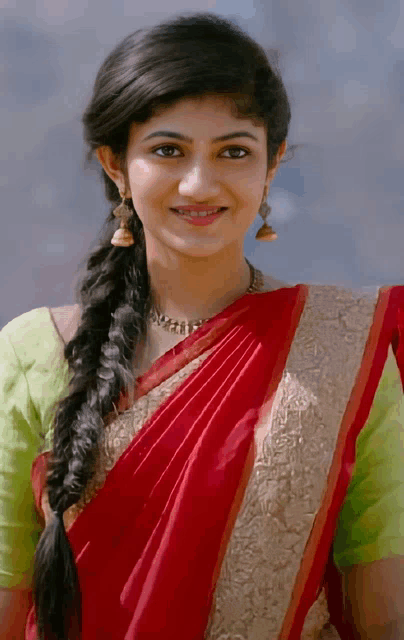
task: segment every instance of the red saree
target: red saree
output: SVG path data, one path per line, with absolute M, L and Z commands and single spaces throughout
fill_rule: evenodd
M 67 532 L 75 556 L 83 598 L 82 639 L 87 640 L 162 638 L 166 640 L 202 640 L 205 634 L 220 566 L 254 460 L 254 428 L 262 413 L 270 410 L 307 297 L 307 287 L 299 285 L 270 292 L 243 296 L 160 358 L 139 381 L 137 398 L 146 393 L 206 350 L 215 347 L 210 355 L 157 410 L 134 438 L 109 474 L 103 488 L 85 508 Z M 397 328 L 397 310 L 403 294 L 402 287 L 381 292 L 363 358 L 361 372 L 343 420 L 323 502 L 314 522 L 279 639 L 299 639 L 305 616 L 332 568 L 328 560 L 336 520 L 352 473 L 355 440 L 368 415 L 390 342 L 401 359 L 403 347 Z M 44 479 L 46 456 L 40 456 L 33 464 L 32 482 L 38 506 Z M 35 613 L 31 608 L 26 627 L 26 640 L 36 640 Z M 333 622 L 343 634 L 343 616 L 335 601 L 330 610 Z M 337 599 L 337 580 L 329 582 Z M 119 408 L 125 409 L 125 397 Z

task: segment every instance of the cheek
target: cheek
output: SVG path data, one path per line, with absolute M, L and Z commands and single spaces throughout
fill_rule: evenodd
M 143 189 L 154 183 L 158 180 L 158 171 L 156 171 L 156 167 L 141 158 L 130 162 L 128 169 L 131 186 L 135 192 Z
M 239 177 L 236 188 L 240 199 L 244 204 L 244 206 L 256 211 L 259 207 L 261 203 L 264 191 L 265 177 L 258 170 L 257 172 Z
M 133 203 L 135 208 L 142 219 L 146 216 L 151 206 L 155 208 L 157 204 L 163 200 L 167 191 L 168 191 L 172 182 L 171 176 L 171 184 L 169 177 L 154 164 L 150 163 L 143 159 L 137 159 L 136 161 L 132 161 L 128 169 L 130 185 Z

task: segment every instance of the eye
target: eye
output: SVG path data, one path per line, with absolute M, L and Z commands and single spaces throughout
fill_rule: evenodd
M 172 151 L 179 151 L 179 150 L 176 146 L 167 144 L 161 146 L 154 149 L 153 152 L 154 153 L 160 157 L 179 157 L 173 155 Z M 159 151 L 164 150 L 162 154 L 156 152 Z
M 231 156 L 226 156 L 233 159 L 238 159 L 245 158 L 248 154 L 249 156 L 251 152 L 246 149 L 239 147 L 234 146 L 225 150 L 223 153 L 229 152 Z M 239 152 L 241 152 L 245 155 L 239 155 Z

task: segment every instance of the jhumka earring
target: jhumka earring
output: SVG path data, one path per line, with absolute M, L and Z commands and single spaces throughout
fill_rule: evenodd
M 125 190 L 119 192 L 122 199 L 121 204 L 116 207 L 113 212 L 114 216 L 120 220 L 120 227 L 115 232 L 111 240 L 111 245 L 123 247 L 128 247 L 134 244 L 134 238 L 128 226 L 128 221 L 133 214 L 132 210 L 128 206 L 125 202 Z
M 266 203 L 267 191 L 267 187 L 265 187 L 263 198 L 261 205 L 258 212 L 264 220 L 263 224 L 257 232 L 255 238 L 260 241 L 270 242 L 276 240 L 278 236 L 271 226 L 266 223 L 266 218 L 271 212 L 271 207 Z

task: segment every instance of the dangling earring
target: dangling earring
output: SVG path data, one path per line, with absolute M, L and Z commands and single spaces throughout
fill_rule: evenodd
M 111 240 L 111 245 L 123 247 L 128 247 L 134 244 L 134 238 L 128 226 L 128 220 L 134 214 L 125 202 L 125 190 L 119 192 L 122 201 L 121 204 L 116 207 L 113 212 L 114 216 L 120 220 L 120 227 L 115 232 Z
M 263 224 L 257 232 L 255 236 L 257 240 L 262 241 L 270 242 L 276 240 L 278 236 L 271 226 L 266 223 L 266 218 L 271 212 L 271 207 L 266 203 L 267 191 L 267 187 L 265 187 L 264 192 L 263 199 L 260 207 L 258 212 L 264 220 Z

